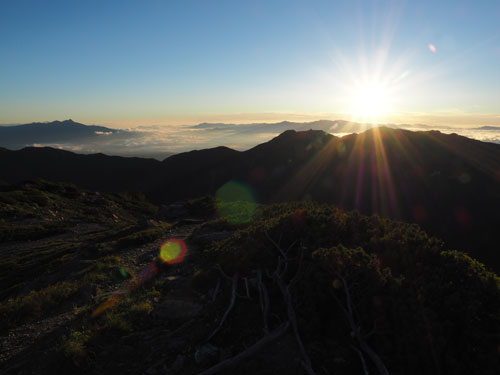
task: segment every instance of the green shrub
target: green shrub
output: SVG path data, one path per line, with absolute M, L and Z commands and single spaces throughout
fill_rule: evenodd
M 71 330 L 68 337 L 63 337 L 63 341 L 60 347 L 60 349 L 65 356 L 71 359 L 74 363 L 78 365 L 81 360 L 86 356 L 86 344 L 89 340 L 91 336 L 90 331 L 86 330 L 81 331 L 75 330 Z
M 7 325 L 11 325 L 24 320 L 30 317 L 35 317 L 39 316 L 50 309 L 56 306 L 77 292 L 79 286 L 77 282 L 68 282 L 64 281 L 47 287 L 37 291 L 33 290 L 26 295 L 13 299 L 9 299 L 6 304 L 0 305 L 0 315 Z

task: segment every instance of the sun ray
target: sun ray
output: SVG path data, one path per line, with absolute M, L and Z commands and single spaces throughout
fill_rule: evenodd
M 379 199 L 382 205 L 381 209 L 383 213 L 388 214 L 394 217 L 399 217 L 399 212 L 397 204 L 397 198 L 394 186 L 393 177 L 386 153 L 384 143 L 382 139 L 381 128 L 376 128 L 372 130 L 375 151 L 376 169 L 378 184 L 380 189 L 379 194 Z

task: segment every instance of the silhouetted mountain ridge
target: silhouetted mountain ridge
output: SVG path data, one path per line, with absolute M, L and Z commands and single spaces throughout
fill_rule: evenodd
M 500 127 L 494 126 L 484 126 L 475 128 L 473 129 L 477 130 L 500 130 Z
M 477 141 L 453 134 L 449 135 L 434 131 L 416 132 L 386 128 L 375 128 L 359 134 L 353 134 L 340 138 L 318 130 L 299 132 L 290 129 L 270 141 L 243 152 L 221 147 L 173 155 L 162 162 L 147 159 L 112 157 L 101 155 L 79 155 L 55 150 L 35 148 L 0 152 L 0 161 L 11 168 L 2 170 L 0 180 L 12 182 L 39 177 L 52 180 L 72 182 L 87 188 L 116 191 L 140 190 L 156 203 L 166 203 L 215 193 L 225 183 L 232 180 L 245 185 L 252 191 L 257 201 L 262 203 L 283 201 L 308 200 L 333 203 L 345 209 L 356 209 L 365 214 L 376 213 L 386 217 L 418 223 L 429 232 L 446 240 L 450 246 L 472 252 L 481 260 L 500 269 L 500 256 L 496 252 L 495 238 L 500 209 L 500 145 Z
M 69 119 L 62 121 L 56 121 L 44 123 L 38 122 L 23 125 L 5 126 L 0 126 L 0 145 L 10 149 L 17 149 L 36 144 L 61 143 L 75 141 L 80 141 L 107 136 L 131 136 L 135 133 L 94 125 L 86 125 Z

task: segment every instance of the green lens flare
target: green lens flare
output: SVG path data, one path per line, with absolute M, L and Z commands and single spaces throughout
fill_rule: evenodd
M 119 271 L 123 278 L 127 278 L 128 277 L 128 273 L 122 268 L 121 267 Z
M 252 190 L 247 186 L 235 181 L 229 181 L 217 190 L 216 195 L 216 200 L 217 210 L 220 216 L 224 218 L 230 223 L 237 224 L 249 222 L 253 217 L 257 205 Z
M 161 248 L 160 253 L 160 258 L 166 262 L 169 262 L 176 259 L 179 255 L 181 251 L 181 248 L 179 244 L 175 242 L 168 242 Z
M 171 264 L 178 263 L 182 261 L 187 252 L 187 248 L 185 244 L 182 240 L 178 239 L 170 239 L 161 246 L 159 255 L 161 260 L 166 263 Z

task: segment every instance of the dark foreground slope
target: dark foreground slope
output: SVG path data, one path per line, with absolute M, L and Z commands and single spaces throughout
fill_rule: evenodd
M 213 201 L 190 201 L 176 209 L 183 214 L 164 223 L 153 206 L 134 195 L 98 194 L 62 184 L 36 182 L 14 186 L 4 186 L 0 192 L 1 209 L 0 280 L 0 373 L 5 374 L 218 374 L 358 374 L 362 373 L 419 374 L 497 374 L 499 366 L 498 339 L 500 332 L 500 279 L 464 253 L 446 250 L 441 241 L 428 237 L 419 227 L 307 202 L 259 206 L 252 221 L 235 225 L 218 216 Z M 166 264 L 162 243 L 172 238 L 183 239 L 188 253 L 176 263 Z
M 161 162 L 152 159 L 134 158 L 129 158 L 99 154 L 84 155 L 47 147 L 30 147 L 17 151 L 12 151 L 0 148 L 0 156 L 2 168 L 0 180 L 11 182 L 20 182 L 26 180 L 39 178 L 54 181 L 73 183 L 86 188 L 110 192 L 131 191 L 148 191 L 156 181 L 155 176 L 160 172 Z
M 140 190 L 156 203 L 165 203 L 214 193 L 228 181 L 235 181 L 246 186 L 258 203 L 305 200 L 333 203 L 345 209 L 356 209 L 365 214 L 376 213 L 386 217 L 418 223 L 432 234 L 443 238 L 450 246 L 468 251 L 496 269 L 500 271 L 500 260 L 495 239 L 500 209 L 500 145 L 480 142 L 456 135 L 446 135 L 435 131 L 417 132 L 380 128 L 340 138 L 318 131 L 297 132 L 288 130 L 274 139 L 244 152 L 239 152 L 223 147 L 181 154 L 165 159 L 162 163 L 144 159 L 131 159 L 98 155 L 83 156 L 50 149 L 26 149 L 14 152 L 4 150 L 0 152 L 0 162 L 6 167 L 1 170 L 0 179 L 12 182 L 35 177 L 74 182 L 87 188 L 107 190 Z

